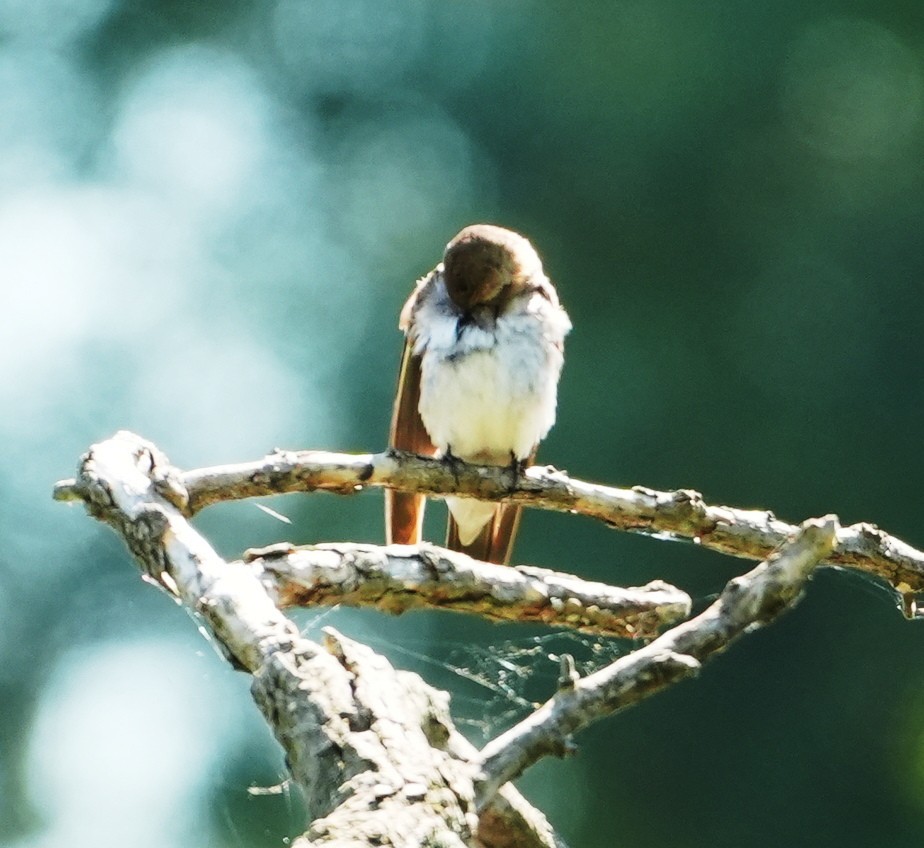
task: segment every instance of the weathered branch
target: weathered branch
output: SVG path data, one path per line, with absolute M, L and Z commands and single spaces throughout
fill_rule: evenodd
M 427 607 L 472 613 L 494 620 L 537 621 L 593 633 L 629 638 L 653 639 L 663 626 L 688 617 L 691 601 L 687 594 L 659 580 L 639 588 L 618 588 L 547 570 L 525 566 L 509 567 L 480 562 L 465 555 L 431 545 L 382 547 L 370 545 L 339 543 L 297 548 L 284 544 L 245 552 L 245 560 L 259 575 L 271 598 L 280 606 L 339 604 L 374 607 L 392 613 Z
M 294 779 L 302 788 L 314 820 L 308 833 L 296 844 L 345 848 L 374 844 L 464 846 L 478 844 L 489 846 L 516 845 L 545 848 L 561 845 L 540 813 L 529 807 L 512 787 L 504 787 L 502 799 L 483 815 L 484 831 L 475 813 L 473 789 L 474 755 L 468 754 L 448 715 L 448 696 L 433 689 L 414 673 L 395 671 L 384 658 L 328 629 L 323 646 L 305 639 L 269 598 L 254 569 L 246 563 L 225 563 L 180 513 L 177 474 L 157 448 L 132 434 L 122 433 L 93 447 L 82 460 L 75 485 L 93 515 L 113 527 L 127 543 L 142 570 L 201 616 L 230 660 L 253 674 L 253 695 L 284 748 Z
M 491 799 L 498 787 L 513 779 L 544 755 L 565 755 L 571 748 L 570 735 L 600 718 L 609 715 L 695 673 L 708 657 L 726 648 L 733 639 L 756 626 L 767 623 L 794 602 L 817 563 L 832 552 L 837 536 L 837 519 L 829 515 L 823 519 L 806 521 L 795 538 L 750 572 L 729 582 L 718 600 L 698 616 L 671 629 L 649 644 L 581 680 L 566 674 L 560 684 L 560 691 L 548 702 L 510 730 L 490 742 L 482 751 L 482 774 L 476 786 L 479 805 Z
M 278 451 L 258 461 L 184 472 L 175 482 L 175 502 L 189 514 L 220 501 L 293 492 L 325 491 L 348 495 L 371 485 L 418 492 L 440 498 L 452 494 L 491 500 L 506 500 L 535 508 L 578 513 L 601 520 L 617 529 L 694 542 L 711 550 L 743 558 L 763 559 L 798 528 L 765 511 L 706 504 L 699 493 L 692 490 L 658 491 L 643 487 L 617 488 L 577 480 L 550 467 L 532 467 L 514 482 L 508 469 L 448 463 L 393 451 L 375 454 L 347 454 L 316 451 Z M 913 593 L 924 591 L 924 553 L 866 522 L 839 529 L 835 548 L 825 563 L 864 571 L 887 581 L 906 598 L 906 613 L 913 613 Z M 56 498 L 82 498 L 73 481 L 64 481 L 56 487 Z
M 766 513 L 705 505 L 698 493 L 616 489 L 573 480 L 552 469 L 531 468 L 515 482 L 507 469 L 453 465 L 410 455 L 275 454 L 261 463 L 180 474 L 154 446 L 127 432 L 93 447 L 81 464 L 78 479 L 57 484 L 56 498 L 84 500 L 92 514 L 112 525 L 125 539 L 144 572 L 202 616 L 231 660 L 254 675 L 253 694 L 287 753 L 292 772 L 317 819 L 299 845 L 494 845 L 552 846 L 561 844 L 539 813 L 528 806 L 507 783 L 544 755 L 569 753 L 572 733 L 698 671 L 700 664 L 744 632 L 770 620 L 794 602 L 811 571 L 820 561 L 859 568 L 886 578 L 908 598 L 924 584 L 924 554 L 864 524 L 840 530 L 834 517 L 804 523 L 800 531 Z M 388 610 L 426 602 L 503 618 L 508 613 L 597 632 L 621 629 L 628 635 L 650 635 L 689 600 L 658 584 L 631 598 L 631 611 L 620 606 L 629 597 L 616 590 L 540 569 L 492 567 L 431 546 L 325 545 L 296 550 L 286 545 L 250 552 L 243 562 L 224 563 L 186 519 L 197 510 L 219 500 L 292 491 L 353 491 L 366 485 L 389 486 L 441 496 L 452 493 L 588 514 L 621 529 L 695 541 L 707 547 L 746 557 L 766 556 L 775 545 L 795 536 L 753 571 L 730 582 L 717 602 L 700 615 L 669 630 L 648 645 L 582 680 L 564 659 L 558 693 L 531 716 L 477 752 L 452 728 L 447 699 L 413 674 L 398 672 L 369 649 L 328 630 L 322 646 L 303 638 L 274 602 L 369 602 Z

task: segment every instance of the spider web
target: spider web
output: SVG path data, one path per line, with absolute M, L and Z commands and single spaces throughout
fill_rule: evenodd
M 416 662 L 436 667 L 462 685 L 452 687 L 452 712 L 455 723 L 487 741 L 501 729 L 523 718 L 555 693 L 563 654 L 571 654 L 580 676 L 590 674 L 626 653 L 625 643 L 567 631 L 556 632 L 515 639 L 507 639 L 489 644 L 441 642 L 439 647 L 446 655 L 439 659 L 405 645 L 388 645 L 388 652 L 408 657 Z
M 484 644 L 473 641 L 454 641 L 443 638 L 398 642 L 379 635 L 372 637 L 367 633 L 360 639 L 372 648 L 392 658 L 398 667 L 411 667 L 422 674 L 432 686 L 448 690 L 452 697 L 451 711 L 457 727 L 468 730 L 470 736 L 486 741 L 502 729 L 523 718 L 555 693 L 560 672 L 562 655 L 568 654 L 573 658 L 576 670 L 583 677 L 603 667 L 629 651 L 626 641 L 561 630 L 534 635 L 492 641 Z M 315 634 L 338 608 L 333 606 L 313 618 L 302 627 L 304 635 Z
M 562 629 L 522 637 L 488 641 L 454 641 L 444 638 L 396 641 L 383 636 L 366 633 L 359 640 L 394 660 L 396 666 L 419 671 L 432 686 L 449 691 L 452 697 L 451 710 L 454 722 L 476 742 L 485 742 L 526 716 L 551 697 L 557 689 L 562 655 L 570 655 L 580 676 L 585 677 L 635 649 L 636 644 L 623 639 L 609 638 Z M 852 570 L 838 568 L 861 590 L 895 606 L 895 592 L 880 581 Z M 305 635 L 315 634 L 340 607 L 334 606 L 318 613 L 302 625 Z M 701 591 L 695 596 L 692 615 L 696 615 L 719 597 L 721 586 L 713 585 L 714 591 Z

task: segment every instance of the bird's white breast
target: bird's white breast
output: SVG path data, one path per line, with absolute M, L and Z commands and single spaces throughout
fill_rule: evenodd
M 563 361 L 562 342 L 571 325 L 564 311 L 537 292 L 518 298 L 504 313 L 484 327 L 473 323 L 458 331 L 458 318 L 438 295 L 417 310 L 412 335 L 416 352 L 422 356 L 420 415 L 433 443 L 441 450 L 468 461 L 492 464 L 508 464 L 513 456 L 524 460 L 554 424 L 558 381 Z

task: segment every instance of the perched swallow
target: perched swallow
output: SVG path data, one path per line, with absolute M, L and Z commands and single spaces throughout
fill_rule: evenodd
M 519 234 L 496 226 L 482 224 L 466 227 L 447 244 L 442 263 L 419 281 L 401 312 L 399 327 L 406 334 L 389 441 L 397 449 L 480 464 L 520 468 L 533 460 L 537 446 L 554 424 L 558 382 L 563 363 L 563 342 L 572 325 L 530 242 Z M 447 546 L 482 560 L 507 563 L 519 520 L 520 507 L 465 498 L 446 498 L 450 513 Z M 386 526 L 389 543 L 416 544 L 420 538 L 425 501 L 423 495 L 386 491 Z

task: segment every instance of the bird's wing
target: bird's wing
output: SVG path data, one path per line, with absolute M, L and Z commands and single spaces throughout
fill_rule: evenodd
M 419 412 L 421 369 L 420 357 L 413 353 L 411 341 L 405 340 L 390 431 L 390 445 L 397 449 L 430 456 L 437 452 L 425 428 Z M 386 539 L 389 544 L 417 544 L 420 539 L 425 503 L 423 495 L 395 491 L 388 489 L 385 494 Z

